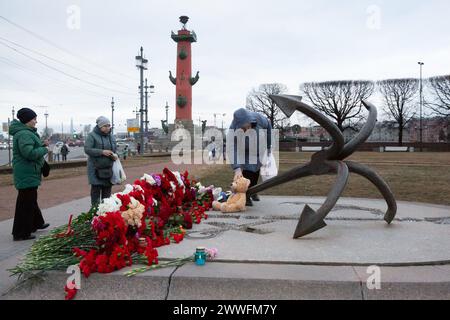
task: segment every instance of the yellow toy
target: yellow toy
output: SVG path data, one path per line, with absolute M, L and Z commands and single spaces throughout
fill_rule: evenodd
M 243 177 L 240 177 L 234 181 L 231 185 L 231 190 L 233 194 L 229 196 L 229 197 L 225 203 L 223 203 L 216 201 L 213 202 L 213 209 L 217 211 L 221 211 L 224 213 L 229 213 L 245 211 L 246 209 L 246 192 L 250 184 L 250 180 Z

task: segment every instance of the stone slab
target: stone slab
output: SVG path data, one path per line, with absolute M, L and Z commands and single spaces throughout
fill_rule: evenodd
M 237 299 L 248 300 L 311 299 L 361 299 L 361 290 L 359 280 L 351 267 L 302 266 L 294 265 L 249 264 L 229 263 L 219 263 L 213 262 L 200 267 L 193 264 L 184 265 L 173 274 L 168 299 L 204 299 L 231 300 Z
M 70 214 L 74 214 L 74 218 L 84 211 L 89 210 L 90 206 L 90 198 L 87 197 L 82 199 L 72 201 L 46 209 L 42 210 L 42 213 L 45 221 L 50 223 L 50 228 L 47 230 L 40 230 L 34 234 L 38 237 L 47 234 L 50 229 L 69 223 L 68 222 Z M 14 242 L 12 239 L 12 233 L 13 219 L 10 219 L 0 222 L 0 261 L 21 253 L 25 253 L 34 241 L 18 241 Z
M 389 226 L 381 218 L 386 206 L 382 200 L 341 198 L 334 210 L 326 221 L 328 226 L 308 236 L 293 240 L 292 235 L 305 202 L 317 209 L 323 201 L 324 197 L 286 197 L 264 196 L 244 213 L 224 215 L 217 212 L 210 212 L 210 218 L 191 229 L 183 243 L 158 248 L 160 258 L 184 257 L 191 254 L 197 246 L 218 247 L 219 259 L 200 268 L 191 263 L 176 269 L 170 268 L 150 272 L 131 278 L 125 278 L 123 270 L 110 274 L 94 274 L 88 279 L 82 278 L 82 288 L 77 295 L 77 299 L 311 299 L 449 299 L 450 263 L 442 265 L 435 263 L 449 261 L 450 225 L 446 222 L 450 215 L 449 207 L 405 202 L 398 202 L 399 209 L 397 219 Z M 6 270 L 14 266 L 31 245 L 33 241 L 13 242 L 11 237 L 12 219 L 0 223 L 0 289 L 3 294 L 14 282 Z M 48 274 L 47 281 L 35 284 L 32 288 L 15 290 L 1 299 L 64 299 L 64 287 L 68 274 L 56 271 Z M 89 197 L 44 210 L 44 217 L 53 227 L 65 224 L 70 214 L 77 214 L 89 208 Z M 381 267 L 382 290 L 369 290 L 365 284 L 368 276 L 366 265 L 376 264 Z M 47 230 L 37 234 L 47 234 Z
M 274 197 L 262 196 L 260 202 L 254 202 L 255 206 L 248 208 L 246 212 L 223 215 L 217 212 L 211 213 L 209 219 L 194 227 L 182 243 L 158 249 L 162 258 L 177 258 L 194 251 L 197 246 L 215 247 L 219 249 L 220 260 L 226 262 L 241 262 L 343 265 L 417 265 L 450 262 L 450 225 L 438 222 L 442 219 L 450 217 L 449 207 L 398 202 L 398 215 L 395 221 L 389 225 L 381 218 L 386 205 L 380 200 L 342 198 L 326 220 L 328 226 L 302 238 L 291 239 L 305 202 L 310 203 L 313 209 L 317 209 L 325 198 Z
M 126 268 L 119 271 L 108 274 L 102 274 L 94 273 L 89 278 L 81 277 L 81 287 L 76 296 L 76 300 L 132 300 L 136 299 L 147 300 L 162 300 L 166 299 L 168 292 L 170 275 L 174 272 L 175 268 L 166 268 L 152 271 L 151 274 L 147 273 L 131 277 L 124 276 L 124 273 L 131 268 Z M 53 271 L 47 273 L 43 281 L 33 280 L 25 285 L 14 290 L 10 290 L 7 295 L 2 296 L 3 299 L 8 300 L 24 299 L 31 300 L 63 300 L 65 295 L 64 288 L 69 275 L 61 271 Z
M 355 271 L 361 279 L 364 299 L 371 300 L 387 300 L 398 299 L 405 300 L 409 299 L 428 300 L 432 299 L 443 300 L 450 300 L 450 273 L 438 266 L 415 266 L 413 267 L 380 267 L 380 287 L 371 289 L 365 285 L 370 275 L 366 268 L 354 267 Z M 444 266 L 447 268 L 450 266 Z

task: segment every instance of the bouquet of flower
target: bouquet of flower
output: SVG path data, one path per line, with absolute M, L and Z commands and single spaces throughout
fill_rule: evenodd
M 23 261 L 10 272 L 21 277 L 55 269 L 64 269 L 71 265 L 78 263 L 83 274 L 87 277 L 93 272 L 106 273 L 121 269 L 134 263 L 144 263 L 150 266 L 158 264 L 158 253 L 156 248 L 173 242 L 178 243 L 183 240 L 186 230 L 192 228 L 193 223 L 198 223 L 207 218 L 207 212 L 212 206 L 214 187 L 205 188 L 199 183 L 189 180 L 187 171 L 182 174 L 165 168 L 161 174 L 145 174 L 132 185 L 128 184 L 122 192 L 116 193 L 109 198 L 103 199 L 99 206 L 71 221 L 70 225 L 57 228 L 48 235 L 40 238 L 35 242 Z M 74 298 L 77 289 L 65 287 L 66 298 Z

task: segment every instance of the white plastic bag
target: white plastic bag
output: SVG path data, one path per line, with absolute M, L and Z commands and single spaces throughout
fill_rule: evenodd
M 126 175 L 124 170 L 118 157 L 117 156 L 117 160 L 114 161 L 112 169 L 113 173 L 113 174 L 110 181 L 113 185 L 117 185 L 123 183 L 126 179 Z
M 271 152 L 269 156 L 267 156 L 267 152 L 264 156 L 260 170 L 260 174 L 263 181 L 265 181 L 278 175 L 278 169 L 276 165 L 275 157 L 274 156 Z

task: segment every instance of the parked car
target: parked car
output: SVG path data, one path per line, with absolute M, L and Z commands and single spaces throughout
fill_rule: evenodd
M 84 146 L 84 142 L 81 140 L 76 140 L 74 141 L 72 140 L 68 142 L 68 146 L 71 147 L 82 147 Z
M 8 144 L 6 143 L 0 143 L 0 150 L 8 150 Z
M 130 146 L 128 143 L 122 142 L 117 142 L 116 144 L 117 150 L 122 150 L 126 147 L 128 147 L 129 150 Z

